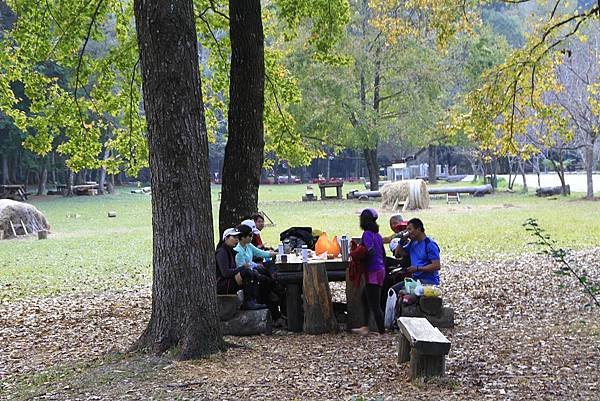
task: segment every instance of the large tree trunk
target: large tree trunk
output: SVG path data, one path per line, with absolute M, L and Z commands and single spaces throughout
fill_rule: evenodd
M 148 124 L 149 158 L 151 173 L 153 230 L 153 266 L 152 313 L 147 327 L 136 344 L 138 348 L 152 347 L 155 352 L 161 353 L 172 347 L 180 346 L 179 359 L 188 359 L 211 354 L 224 349 L 216 302 L 216 282 L 214 272 L 214 248 L 208 160 L 208 142 L 203 110 L 198 61 L 198 50 L 192 0 L 135 0 L 135 18 L 138 38 L 145 110 Z
M 594 199 L 593 177 L 594 151 L 593 153 L 594 144 L 593 142 L 587 146 L 586 145 L 585 152 L 586 173 L 587 185 L 587 191 L 586 198 L 590 200 Z
M 429 145 L 428 150 L 428 180 L 429 184 L 435 184 L 437 181 L 437 145 Z
M 370 185 L 370 190 L 375 191 L 379 190 L 379 169 L 377 159 L 377 149 L 364 149 L 363 152 L 366 162 L 369 175 Z
M 243 217 L 257 211 L 258 205 L 258 192 L 260 180 L 260 171 L 263 163 L 264 141 L 263 125 L 265 68 L 264 63 L 264 41 L 260 0 L 229 1 L 231 56 L 230 83 L 230 98 L 228 120 L 228 140 L 225 148 L 219 218 L 219 228 L 220 232 L 229 227 L 239 224 Z
M 104 195 L 103 194 L 105 193 L 104 188 L 106 180 L 106 167 L 102 166 L 99 171 L 98 178 L 99 176 L 98 183 L 98 194 Z M 107 160 L 110 155 L 110 150 L 111 149 L 105 148 L 103 156 L 103 160 Z
M 2 153 L 2 184 L 4 185 L 8 185 L 10 180 L 9 177 L 9 172 L 8 157 L 6 153 Z
M 39 173 L 37 195 L 40 196 L 45 194 L 46 193 L 46 189 L 48 173 L 47 165 L 45 161 Z

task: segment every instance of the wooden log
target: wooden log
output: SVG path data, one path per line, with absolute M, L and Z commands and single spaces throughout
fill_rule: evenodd
M 420 353 L 417 349 L 413 348 L 410 352 L 410 376 L 411 380 L 420 377 L 427 377 L 444 376 L 445 372 L 445 355 L 427 355 Z
M 473 194 L 477 193 L 482 194 L 489 194 L 493 193 L 493 188 L 490 184 L 486 184 L 486 185 L 466 187 L 448 187 L 428 188 L 428 193 L 431 194 L 462 193 L 466 193 Z
M 20 219 L 22 230 L 23 228 L 24 234 L 24 235 L 28 235 L 28 232 L 26 226 L 23 221 L 24 220 Z
M 419 306 L 421 310 L 424 314 L 429 315 L 436 316 L 441 314 L 442 308 L 442 299 L 438 297 L 423 297 L 425 296 L 419 298 Z
M 286 310 L 288 314 L 288 330 L 294 332 L 301 332 L 303 328 L 302 301 L 301 296 L 301 292 L 302 288 L 300 284 L 294 283 L 290 283 L 286 285 L 286 293 L 285 297 L 286 301 Z
M 221 322 L 222 330 L 224 335 L 247 336 L 265 334 L 272 334 L 272 318 L 268 309 L 261 309 L 259 310 L 240 310 L 229 320 Z
M 40 240 L 47 239 L 47 234 L 49 233 L 45 230 L 41 230 L 37 232 L 39 241 Z
M 536 189 L 536 194 L 538 197 L 549 196 L 558 195 L 562 194 L 562 186 L 556 186 L 554 187 L 541 187 Z M 570 195 L 570 185 L 565 185 L 566 195 Z
M 361 279 L 360 285 L 357 289 L 352 282 L 348 278 L 348 274 L 346 274 L 346 290 L 347 312 L 347 320 L 346 329 L 349 330 L 360 327 L 365 325 L 365 317 L 366 313 L 362 297 L 364 296 L 364 279 Z
M 308 334 L 336 333 L 338 330 L 338 325 L 333 308 L 331 292 L 327 275 L 326 267 L 324 263 L 306 263 L 303 265 L 304 273 L 303 281 L 304 305 L 304 331 Z
M 358 288 L 354 287 L 353 283 L 349 281 L 346 274 L 346 290 L 347 312 L 346 330 L 350 331 L 352 329 L 361 327 L 367 325 L 370 331 L 377 332 L 378 330 L 374 317 L 371 312 L 367 308 L 365 286 L 365 282 L 364 277 L 362 277 Z

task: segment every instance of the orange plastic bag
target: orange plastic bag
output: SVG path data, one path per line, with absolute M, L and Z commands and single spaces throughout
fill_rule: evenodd
M 326 232 L 323 232 L 319 237 L 315 245 L 315 251 L 317 255 L 321 255 L 323 253 L 329 253 L 329 251 L 330 241 Z
M 330 241 L 330 245 L 328 248 L 328 256 L 335 258 L 336 257 L 340 255 L 341 251 L 341 249 L 338 240 L 337 241 L 337 236 L 334 236 L 332 240 Z

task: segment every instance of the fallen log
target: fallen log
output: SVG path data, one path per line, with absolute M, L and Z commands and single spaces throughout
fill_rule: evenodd
M 351 191 L 346 194 L 347 199 L 363 199 L 376 198 L 381 197 L 381 192 L 379 191 L 362 191 L 355 190 Z
M 489 194 L 493 193 L 493 187 L 489 184 L 484 185 L 467 187 L 450 187 L 428 188 L 428 192 L 430 195 L 435 194 L 460 193 L 465 193 L 482 196 L 485 194 Z M 360 199 L 364 198 L 368 199 L 381 197 L 381 191 L 362 191 L 354 190 L 346 194 L 347 199 Z
M 429 188 L 428 190 L 429 194 L 438 194 L 457 193 L 480 194 L 480 195 L 493 193 L 493 187 L 489 184 L 485 184 L 487 185 L 464 187 L 447 187 Z
M 557 186 L 553 187 L 541 187 L 536 189 L 536 194 L 538 197 L 549 196 L 557 195 L 561 195 L 563 192 L 562 186 Z M 566 184 L 565 189 L 565 195 L 570 195 L 570 186 Z

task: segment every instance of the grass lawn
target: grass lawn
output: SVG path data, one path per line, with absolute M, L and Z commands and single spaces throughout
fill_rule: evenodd
M 21 239 L 0 242 L 0 303 L 26 297 L 88 292 L 99 292 L 149 284 L 151 280 L 152 242 L 150 196 L 129 193 L 129 188 L 121 188 L 116 194 L 108 196 L 66 198 L 60 197 L 33 198 L 31 202 L 46 215 L 52 226 L 52 232 L 48 240 Z M 445 200 L 432 200 L 430 210 L 405 212 L 404 218 L 420 217 L 424 221 L 427 233 L 438 241 L 443 252 L 442 259 L 466 261 L 535 252 L 527 244 L 531 239 L 521 225 L 527 217 L 535 217 L 562 246 L 578 249 L 600 244 L 600 203 L 581 200 L 582 194 L 548 200 L 529 195 L 499 193 L 481 198 L 463 196 L 461 205 L 446 205 Z M 306 188 L 305 185 L 272 185 L 260 187 L 260 208 L 276 223 L 275 227 L 268 226 L 262 235 L 266 243 L 276 245 L 280 232 L 294 225 L 309 226 L 323 230 L 332 235 L 349 234 L 355 236 L 359 235 L 358 214 L 364 207 L 379 207 L 379 202 L 339 201 L 299 202 Z M 219 186 L 212 188 L 213 214 L 217 222 Z M 387 220 L 391 213 L 382 210 L 380 220 L 383 234 L 388 233 Z M 359 184 L 344 184 L 344 193 L 354 189 L 365 189 Z M 107 211 L 117 211 L 117 218 L 107 218 Z

